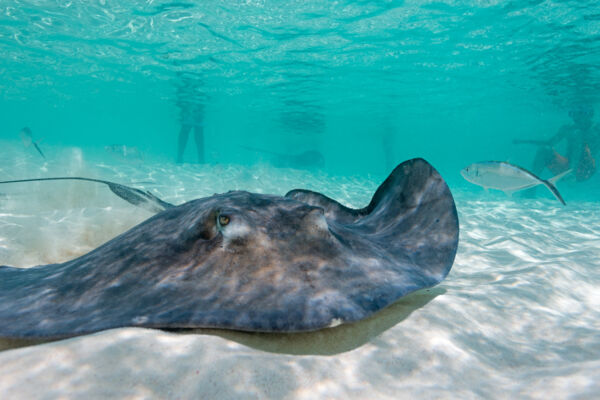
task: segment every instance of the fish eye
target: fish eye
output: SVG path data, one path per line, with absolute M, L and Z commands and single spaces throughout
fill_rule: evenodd
M 230 221 L 230 217 L 222 214 L 218 216 L 218 225 L 222 227 L 228 225 Z

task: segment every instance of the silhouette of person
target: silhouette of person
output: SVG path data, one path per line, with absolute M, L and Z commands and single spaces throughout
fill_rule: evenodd
M 201 80 L 188 75 L 179 74 L 180 78 L 180 82 L 177 88 L 177 99 L 176 104 L 180 109 L 180 120 L 181 126 L 178 138 L 177 154 L 176 163 L 183 163 L 183 158 L 185 150 L 191 132 L 193 129 L 197 153 L 198 163 L 205 163 L 204 150 L 204 112 L 206 96 L 203 90 L 203 85 Z
M 600 148 L 600 126 L 593 124 L 593 108 L 588 105 L 582 105 L 572 109 L 569 114 L 574 124 L 563 125 L 556 134 L 547 141 L 541 143 L 534 160 L 532 171 L 539 175 L 547 168 L 554 176 L 573 168 L 573 173 L 577 182 L 588 180 L 596 172 L 596 162 L 595 158 Z M 556 146 L 566 141 L 566 154 L 561 154 L 556 150 Z

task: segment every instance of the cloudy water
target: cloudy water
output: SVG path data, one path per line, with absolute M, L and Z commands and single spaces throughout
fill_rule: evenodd
M 0 180 L 61 176 L 82 176 L 109 180 L 146 190 L 174 204 L 235 189 L 282 195 L 294 187 L 319 191 L 351 207 L 363 207 L 396 164 L 414 157 L 424 157 L 443 175 L 454 195 L 460 219 L 460 245 L 449 276 L 431 292 L 407 298 L 377 321 L 349 329 L 298 337 L 217 333 L 186 335 L 126 329 L 0 352 L 0 393 L 2 398 L 112 397 L 331 398 L 592 398 L 600 392 L 600 271 L 600 175 L 596 171 L 600 149 L 600 5 L 593 1 L 228 1 L 199 2 L 133 1 L 0 1 Z M 121 200 L 100 184 L 77 182 L 0 185 L 0 265 L 24 267 L 68 261 L 89 251 L 153 215 Z M 563 207 L 544 186 L 510 196 L 466 182 L 459 171 L 471 163 L 490 160 L 509 161 L 547 179 L 569 168 L 574 170 L 556 184 L 567 204 Z M 570 139 L 540 145 L 560 132 Z

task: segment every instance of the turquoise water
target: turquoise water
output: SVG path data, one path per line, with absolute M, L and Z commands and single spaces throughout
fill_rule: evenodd
M 533 147 L 512 145 L 513 138 L 548 138 L 563 124 L 570 122 L 567 111 L 575 104 L 586 103 L 596 106 L 600 84 L 600 6 L 594 1 L 221 1 L 210 2 L 118 1 L 4 1 L 0 2 L 0 108 L 2 115 L 1 139 L 18 140 L 18 130 L 27 125 L 46 146 L 72 146 L 100 150 L 111 144 L 133 145 L 149 156 L 175 161 L 180 112 L 177 106 L 177 89 L 187 77 L 202 92 L 207 162 L 248 165 L 271 159 L 264 154 L 245 150 L 240 144 L 288 154 L 314 149 L 324 154 L 326 172 L 337 175 L 358 174 L 384 177 L 395 163 L 417 156 L 426 157 L 454 187 L 470 188 L 457 172 L 468 163 L 484 160 L 507 160 L 530 168 L 533 158 Z M 196 161 L 191 138 L 184 161 Z M 573 188 L 570 198 L 581 192 Z
M 600 210 L 600 173 L 581 183 L 565 177 L 557 185 L 568 205 L 564 207 L 541 187 L 535 199 L 484 191 L 460 177 L 462 167 L 484 160 L 509 161 L 531 169 L 536 146 L 512 144 L 515 139 L 548 139 L 571 120 L 568 112 L 584 105 L 595 110 L 594 123 L 600 122 L 600 3 L 592 1 L 219 1 L 207 2 L 119 1 L 0 1 L 0 180 L 71 175 L 105 179 L 147 190 L 174 204 L 237 189 L 280 195 L 297 187 L 320 191 L 351 207 L 363 207 L 396 163 L 422 156 L 438 169 L 454 193 L 460 221 L 460 243 L 451 273 L 432 291 L 403 299 L 371 320 L 302 335 L 265 335 L 237 332 L 202 332 L 191 335 L 127 328 L 24 348 L 0 342 L 0 398 L 290 398 L 406 399 L 421 398 L 594 398 L 600 391 Z M 69 181 L 0 186 L 0 265 L 25 267 L 66 262 L 89 252 L 153 215 L 116 197 L 102 185 Z M 201 108 L 206 164 L 198 163 L 192 133 L 181 164 L 176 163 L 182 104 Z M 325 163 L 309 166 L 290 163 L 291 157 L 307 151 L 320 151 Z M 19 136 L 27 125 L 47 159 Z

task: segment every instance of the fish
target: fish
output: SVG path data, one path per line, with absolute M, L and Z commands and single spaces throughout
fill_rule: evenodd
M 27 148 L 32 145 L 33 145 L 40 155 L 45 159 L 47 158 L 45 156 L 38 145 L 39 141 L 33 141 L 33 138 L 32 133 L 30 128 L 26 127 L 24 127 L 20 132 L 20 136 L 23 143 L 26 148 Z
M 507 162 L 495 161 L 486 161 L 469 165 L 461 170 L 461 175 L 468 181 L 474 184 L 481 186 L 485 189 L 496 189 L 502 191 L 510 197 L 515 192 L 531 188 L 539 185 L 543 185 L 548 188 L 555 198 L 565 205 L 566 203 L 554 184 L 560 179 L 572 171 L 568 170 L 550 179 L 546 180 L 540 178 L 533 173 L 524 168 Z
M 399 164 L 375 192 L 369 204 L 362 208 L 350 208 L 323 194 L 305 189 L 294 189 L 283 196 L 242 191 L 231 191 L 175 205 L 150 198 L 141 198 L 163 207 L 148 219 L 88 253 L 67 262 L 26 268 L 0 266 L 0 337 L 8 339 L 60 339 L 121 327 L 141 327 L 167 330 L 209 328 L 254 332 L 299 332 L 314 331 L 362 320 L 380 311 L 410 293 L 439 284 L 451 270 L 458 246 L 459 226 L 454 199 L 445 181 L 429 163 L 422 159 L 412 159 Z

